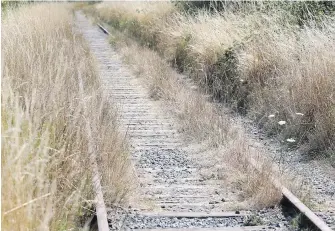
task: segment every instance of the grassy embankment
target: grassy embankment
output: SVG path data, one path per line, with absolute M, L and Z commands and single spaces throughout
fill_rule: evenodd
M 279 172 L 274 171 L 274 167 L 272 161 L 266 158 L 265 151 L 260 148 L 254 148 L 246 136 L 242 126 L 220 111 L 212 103 L 208 102 L 205 96 L 194 91 L 186 84 L 180 80 L 180 75 L 174 70 L 169 65 L 165 60 L 158 55 L 157 45 L 149 44 L 145 43 L 140 34 L 130 36 L 129 32 L 126 26 L 116 26 L 114 21 L 108 21 L 107 18 L 114 14 L 118 17 L 130 17 L 125 13 L 132 9 L 130 6 L 126 6 L 122 4 L 112 3 L 114 4 L 101 4 L 94 6 L 87 6 L 83 8 L 86 13 L 97 16 L 100 15 L 100 18 L 119 30 L 112 29 L 112 36 L 111 41 L 140 78 L 147 85 L 151 95 L 155 99 L 162 99 L 172 110 L 180 120 L 182 127 L 186 132 L 186 134 L 193 136 L 198 141 L 204 141 L 216 150 L 208 158 L 213 158 L 220 164 L 218 171 L 225 170 L 223 171 L 230 174 L 221 179 L 230 182 L 225 182 L 225 186 L 231 185 L 240 194 L 242 203 L 236 206 L 259 208 L 275 204 L 280 200 L 281 196 L 280 191 L 274 188 L 270 182 L 269 177 L 285 180 L 285 184 L 293 190 L 297 189 L 297 181 L 288 182 L 289 176 Z M 174 6 L 169 3 L 149 3 L 150 9 L 147 4 L 139 3 L 133 6 L 133 10 L 130 14 L 135 16 L 142 17 L 140 7 L 144 7 L 151 15 L 146 15 L 149 19 L 154 16 L 153 12 L 161 10 L 166 13 L 155 14 L 158 18 L 162 15 L 171 15 L 175 10 Z M 256 160 L 256 164 L 260 171 L 256 171 L 249 161 L 251 157 Z M 155 25 L 151 24 L 150 30 L 156 31 Z M 136 23 L 130 25 L 136 27 L 141 27 Z M 128 23 L 127 18 L 121 22 Z M 120 28 L 124 28 L 123 32 L 120 32 Z M 306 196 L 299 193 L 302 198 Z M 158 37 L 149 35 L 150 38 Z M 104 14 L 106 18 L 101 18 Z M 216 177 L 221 177 L 219 173 Z M 156 51 L 151 50 L 155 47 Z M 137 33 L 141 33 L 140 29 Z
M 127 178 L 127 147 L 118 131 L 117 115 L 111 104 L 107 102 L 102 93 L 95 62 L 83 38 L 74 30 L 71 9 L 66 4 L 35 4 L 20 7 L 13 10 L 7 9 L 6 16 L 2 20 L 2 105 L 1 109 L 2 139 L 2 159 L 1 163 L 2 179 L 2 215 L 1 220 L 3 230 L 66 230 L 78 228 L 80 215 L 92 213 L 94 195 L 93 191 L 88 147 L 88 143 L 93 143 L 98 157 L 98 164 L 102 180 L 103 192 L 107 204 L 122 200 L 127 190 L 125 182 Z M 93 139 L 87 135 L 86 124 L 89 124 Z
M 212 94 L 217 99 L 228 104 L 234 109 L 250 117 L 271 136 L 276 136 L 282 142 L 291 147 L 300 147 L 303 152 L 313 157 L 327 156 L 334 159 L 335 127 L 335 35 L 335 18 L 331 15 L 317 15 L 317 13 L 327 12 L 331 9 L 318 4 L 316 10 L 303 3 L 293 4 L 273 4 L 243 5 L 235 4 L 223 11 L 212 11 L 194 8 L 187 13 L 172 3 L 137 3 L 132 5 L 119 3 L 103 3 L 84 8 L 89 13 L 138 41 L 140 45 L 154 49 L 173 66 L 192 77 L 204 90 Z

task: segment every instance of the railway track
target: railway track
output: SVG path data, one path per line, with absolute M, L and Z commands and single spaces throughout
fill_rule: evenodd
M 108 210 L 109 230 L 163 230 L 167 231 L 190 230 L 291 230 L 286 218 L 278 208 L 264 210 L 259 213 L 252 211 L 240 211 L 236 206 L 238 199 L 231 189 L 223 187 L 221 179 L 214 178 L 206 179 L 199 173 L 199 169 L 205 169 L 211 166 L 206 160 L 197 160 L 192 153 L 202 151 L 196 148 L 189 147 L 183 140 L 174 124 L 173 118 L 163 111 L 158 102 L 154 101 L 149 97 L 146 89 L 140 85 L 140 81 L 133 76 L 122 62 L 117 53 L 112 49 L 107 40 L 109 32 L 102 25 L 94 26 L 81 14 L 77 12 L 77 25 L 84 35 L 97 59 L 105 92 L 119 105 L 124 131 L 128 136 L 132 145 L 131 154 L 139 183 L 139 187 L 130 203 L 131 207 L 127 209 L 115 208 Z M 286 201 L 307 218 L 314 228 L 324 231 L 333 230 L 321 219 L 316 215 L 286 188 L 274 182 L 275 186 L 280 188 Z M 265 222 L 257 222 L 258 217 L 266 217 Z M 105 229 L 99 227 L 100 231 Z

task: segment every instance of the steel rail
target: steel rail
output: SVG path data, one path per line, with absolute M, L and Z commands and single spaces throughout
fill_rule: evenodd
M 285 187 L 282 187 L 281 191 L 283 195 L 292 205 L 299 210 L 301 214 L 302 214 L 317 228 L 322 231 L 332 231 L 332 229 L 319 217 L 313 212 L 302 202 L 289 190 Z
M 321 231 L 332 231 L 332 229 L 319 217 L 310 209 L 299 199 L 288 189 L 284 186 L 276 179 L 272 177 L 268 178 L 274 186 L 275 187 L 280 190 L 282 194 L 284 199 L 285 199 L 292 205 L 297 209 L 298 209 L 300 213 L 304 215 L 311 223 L 312 224 Z M 248 160 L 253 167 L 258 171 L 261 171 L 256 162 L 253 158 L 251 158 Z
M 94 139 L 92 135 L 91 125 L 89 121 L 90 120 L 86 120 L 85 127 L 87 135 L 88 141 L 88 151 L 90 163 L 92 167 L 92 186 L 95 193 L 96 214 L 98 226 L 99 231 L 109 231 L 109 227 L 107 217 L 106 207 L 104 202 L 101 183 L 100 179 L 101 179 L 99 172 L 97 161 L 97 154 L 95 151 L 95 144 Z M 83 82 L 81 77 L 79 74 L 78 79 L 79 89 L 84 110 L 84 116 L 87 117 L 89 116 L 85 100 Z
M 99 23 L 97 23 L 98 26 L 105 34 L 110 35 L 111 35 L 110 32 Z

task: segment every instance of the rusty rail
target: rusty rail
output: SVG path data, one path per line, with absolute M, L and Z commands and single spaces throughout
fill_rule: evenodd
M 283 196 L 283 198 L 287 199 L 287 201 L 297 209 L 298 209 L 300 213 L 304 215 L 313 225 L 321 231 L 332 231 L 332 229 L 319 217 L 313 212 L 302 202 L 288 189 L 281 184 L 278 180 L 272 177 L 270 177 L 270 179 L 273 185 L 280 190 Z M 253 158 L 251 158 L 248 160 L 253 167 L 258 171 L 261 171 L 256 162 Z
M 105 34 L 110 35 L 110 32 L 100 24 L 98 22 L 97 24 L 98 26 Z
M 314 213 L 302 202 L 291 192 L 285 187 L 284 188 L 283 186 L 281 191 L 283 195 L 293 206 L 299 210 L 301 214 L 302 214 L 317 228 L 322 231 L 332 231 L 332 229 L 319 217 Z
M 94 139 L 92 135 L 91 125 L 89 121 L 90 120 L 86 120 L 85 127 L 88 139 L 88 148 L 90 163 L 92 167 L 92 186 L 95 193 L 96 214 L 98 226 L 99 231 L 109 231 L 109 227 L 107 217 L 106 207 L 104 202 L 100 177 L 97 161 L 97 154 L 95 151 L 95 144 Z M 80 74 L 78 78 L 79 85 L 79 89 L 84 110 L 84 116 L 87 117 L 90 115 L 87 109 L 85 99 L 83 82 Z

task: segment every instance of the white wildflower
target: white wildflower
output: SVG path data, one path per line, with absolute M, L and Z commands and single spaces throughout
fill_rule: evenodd
M 304 114 L 302 113 L 295 113 L 295 114 L 300 116 L 304 116 Z
M 286 123 L 286 121 L 279 121 L 278 124 L 281 125 L 285 125 Z
M 296 142 L 296 140 L 292 138 L 290 138 L 285 141 L 292 143 Z
M 270 118 L 276 117 L 274 116 L 276 115 L 272 114 L 267 117 Z

